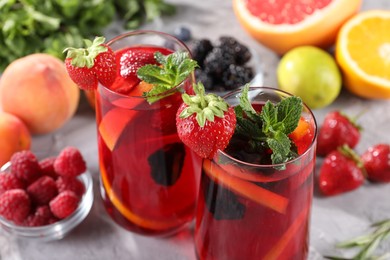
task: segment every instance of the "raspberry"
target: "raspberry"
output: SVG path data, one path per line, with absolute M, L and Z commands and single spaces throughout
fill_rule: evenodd
M 54 162 L 56 159 L 56 157 L 52 156 L 54 157 L 49 157 L 41 160 L 39 163 L 41 170 L 42 175 L 44 175 L 54 178 L 52 179 L 56 179 L 58 177 L 54 169 Z
M 49 205 L 53 215 L 60 219 L 63 219 L 69 216 L 77 209 L 80 199 L 76 194 L 72 191 L 67 190 L 60 193 L 53 199 L 50 201 Z
M 43 176 L 31 184 L 27 187 L 27 192 L 30 196 L 32 201 L 33 202 L 37 205 L 43 205 L 49 203 L 50 200 L 55 197 L 58 193 L 57 186 L 55 182 L 51 177 L 47 176 Z
M 75 177 L 81 174 L 86 171 L 86 164 L 80 152 L 77 148 L 71 147 L 65 147 L 61 152 L 56 159 L 54 163 L 54 168 L 57 174 L 61 176 L 70 177 Z
M 13 154 L 10 160 L 11 161 L 11 165 L 10 169 L 11 173 L 21 180 L 28 182 L 26 183 L 31 183 L 37 179 L 41 176 L 39 163 L 36 157 L 32 152 L 28 150 L 24 150 L 24 151 L 17 152 Z
M 28 194 L 24 190 L 20 189 L 13 189 L 6 191 L 0 195 L 0 215 L 7 219 L 16 223 L 17 224 L 21 224 L 26 219 L 29 214 L 30 210 L 30 200 Z
M 0 195 L 4 192 L 11 189 L 24 189 L 25 186 L 23 182 L 20 180 L 13 174 L 6 172 L 4 172 L 0 174 Z
M 85 191 L 85 187 L 84 185 L 79 179 L 75 178 L 70 178 L 62 177 L 60 176 L 56 181 L 57 188 L 59 193 L 60 193 L 67 190 L 73 191 L 75 194 L 81 197 L 84 193 Z
M 34 213 L 29 215 L 26 219 L 23 224 L 26 226 L 32 227 L 33 226 L 41 226 L 49 224 L 51 220 L 55 218 L 50 209 L 48 205 L 37 207 Z

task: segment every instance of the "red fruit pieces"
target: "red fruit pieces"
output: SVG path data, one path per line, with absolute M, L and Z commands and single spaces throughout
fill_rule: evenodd
M 63 219 L 69 216 L 77 209 L 80 199 L 74 192 L 70 191 L 67 190 L 60 193 L 52 200 L 51 200 L 49 204 L 51 211 L 54 215 L 55 216 L 60 219 Z
M 92 69 L 95 75 L 96 75 L 99 82 L 106 87 L 110 87 L 113 83 L 115 81 L 117 74 L 117 69 L 115 59 L 115 55 L 113 51 L 108 45 L 104 44 L 100 45 L 108 49 L 107 50 L 98 54 L 95 59 L 94 65 Z
M 12 189 L 24 189 L 25 185 L 23 181 L 20 180 L 13 174 L 5 172 L 4 172 L 0 174 L 0 195 L 6 191 Z
M 52 179 L 56 179 L 58 177 L 56 172 L 55 171 L 54 166 L 54 162 L 56 159 L 55 155 L 51 157 L 48 157 L 41 160 L 39 163 L 41 170 L 42 175 L 44 175 L 54 178 Z
M 363 162 L 366 171 L 367 177 L 370 181 L 379 182 L 390 182 L 390 144 L 378 144 L 371 147 L 366 151 L 362 154 L 361 158 Z
M 137 85 L 141 81 L 137 75 L 137 70 L 141 67 L 147 64 L 157 64 L 156 59 L 155 61 L 154 54 L 155 50 L 151 49 L 138 47 L 137 49 L 128 49 L 124 52 L 117 55 L 120 76 L 129 80 Z
M 176 117 L 176 125 L 178 134 L 183 143 L 190 147 L 194 151 L 203 158 L 212 158 L 219 149 L 223 150 L 226 148 L 235 130 L 236 120 L 234 109 L 231 107 L 225 112 L 223 118 L 219 117 L 215 117 L 213 122 L 207 120 L 203 128 L 199 125 L 196 118 L 196 113 L 184 119 L 180 118 L 180 114 L 187 106 L 184 102 L 179 108 Z
M 312 123 L 308 122 L 305 118 L 301 117 L 299 121 L 298 125 L 295 130 L 291 133 L 289 134 L 289 138 L 293 141 L 297 148 L 298 154 L 302 154 L 309 148 L 313 141 L 315 134 L 314 126 L 314 122 Z
M 0 215 L 7 219 L 16 223 L 17 224 L 21 224 L 26 219 L 29 214 L 30 210 L 30 200 L 28 195 L 25 190 L 19 189 L 13 189 L 6 191 L 0 195 Z
M 41 226 L 49 224 L 57 220 L 52 213 L 48 205 L 44 205 L 44 206 L 37 207 L 35 211 L 27 217 L 23 223 L 23 225 L 31 227 L 36 226 Z
M 362 185 L 365 179 L 363 172 L 363 168 L 358 164 L 360 164 L 356 159 L 356 154 L 349 148 L 347 153 L 343 149 L 339 149 L 330 153 L 325 157 L 324 162 L 320 169 L 319 176 L 319 187 L 321 192 L 325 195 L 334 195 L 354 190 Z
M 11 164 L 10 170 L 12 175 L 13 174 L 19 179 L 26 182 L 28 184 L 34 181 L 40 177 L 41 175 L 39 163 L 36 156 L 30 151 L 28 150 L 24 150 L 13 154 L 10 160 Z
M 72 60 L 71 58 L 67 58 L 66 60 L 65 58 L 65 65 L 68 73 L 73 82 L 75 82 L 80 89 L 87 90 L 92 90 L 96 89 L 98 84 L 98 80 L 94 73 L 90 68 L 86 67 L 77 67 L 72 65 Z
M 60 193 L 67 190 L 73 191 L 75 194 L 81 197 L 84 193 L 85 191 L 85 187 L 84 185 L 79 179 L 75 178 L 59 177 L 56 181 L 57 188 L 59 193 Z
M 334 111 L 327 114 L 325 118 L 321 128 L 320 127 L 317 143 L 317 154 L 321 156 L 325 156 L 329 153 L 337 149 L 337 147 L 341 146 L 345 144 L 352 148 L 356 146 L 360 139 L 360 127 L 358 126 L 351 120 L 349 118 L 338 111 Z
M 27 192 L 32 200 L 36 205 L 44 205 L 46 204 L 58 194 L 58 191 L 56 183 L 51 177 L 47 176 L 43 176 L 31 184 L 27 187 Z
M 73 147 L 65 147 L 60 153 L 56 159 L 54 163 L 54 168 L 57 174 L 61 176 L 70 177 L 75 177 L 81 174 L 86 171 L 86 164 L 80 152 L 77 148 Z

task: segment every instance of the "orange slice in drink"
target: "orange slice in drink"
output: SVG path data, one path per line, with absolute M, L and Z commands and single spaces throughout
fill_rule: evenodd
M 107 195 L 111 202 L 122 215 L 128 220 L 134 224 L 140 227 L 153 230 L 162 231 L 171 229 L 177 227 L 178 223 L 177 220 L 165 221 L 158 221 L 144 218 L 132 212 L 129 208 L 125 206 L 117 196 L 113 190 L 109 181 L 103 162 L 101 162 L 100 165 L 101 176 L 101 180 Z
M 344 85 L 353 93 L 364 98 L 390 98 L 390 11 L 373 10 L 363 12 L 355 16 L 344 24 L 339 33 L 336 43 L 336 59 L 344 75 Z
M 284 250 L 287 246 L 296 236 L 296 234 L 301 227 L 305 224 L 308 217 L 308 209 L 304 208 L 292 223 L 291 225 L 281 237 L 279 240 L 268 253 L 263 259 L 266 260 L 271 260 L 284 259 L 281 256 Z
M 145 101 L 141 96 L 152 88 L 152 85 L 142 81 L 128 93 L 135 98 L 128 98 L 120 98 L 111 102 L 117 106 L 106 113 L 103 117 L 99 125 L 99 131 L 102 138 L 106 144 L 108 148 L 112 151 L 127 124 L 133 119 L 138 112 L 133 109 Z
M 221 184 L 235 192 L 263 206 L 274 210 L 282 214 L 286 212 L 289 200 L 286 198 L 256 185 L 252 183 L 238 178 L 226 172 L 220 167 L 213 162 L 209 160 L 205 159 L 203 163 L 203 169 L 205 172 L 213 181 Z

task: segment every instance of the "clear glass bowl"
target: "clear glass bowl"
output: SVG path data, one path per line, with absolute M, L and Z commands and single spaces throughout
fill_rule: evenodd
M 86 190 L 82 198 L 78 207 L 74 213 L 65 219 L 59 221 L 52 224 L 43 226 L 35 227 L 31 227 L 19 226 L 1 217 L 0 218 L 0 225 L 2 229 L 3 233 L 19 238 L 28 239 L 47 242 L 48 241 L 58 240 L 64 237 L 72 230 L 84 220 L 90 211 L 92 207 L 93 201 L 93 183 L 91 174 L 87 171 L 78 177 L 83 183 Z M 0 172 L 8 171 L 7 170 L 11 164 L 8 162 L 0 168 Z

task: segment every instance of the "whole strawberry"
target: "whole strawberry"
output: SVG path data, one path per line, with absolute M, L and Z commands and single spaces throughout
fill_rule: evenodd
M 0 195 L 0 215 L 5 218 L 16 223 L 17 224 L 21 224 L 26 219 L 29 214 L 30 210 L 30 200 L 28 195 L 25 190 L 19 189 L 12 189 L 7 191 Z
M 366 151 L 362 154 L 361 158 L 363 162 L 367 174 L 367 178 L 371 181 L 378 182 L 390 182 L 390 144 L 378 144 L 371 147 Z
M 200 156 L 203 158 L 213 158 L 218 149 L 222 150 L 226 148 L 235 130 L 236 120 L 234 109 L 227 104 L 222 98 L 212 94 L 205 95 L 204 86 L 200 83 L 194 85 L 195 96 L 190 96 L 184 93 L 182 97 L 184 102 L 179 108 L 176 115 L 176 124 L 178 135 L 182 142 L 188 146 Z
M 334 111 L 327 114 L 321 127 L 319 133 L 317 143 L 317 154 L 321 156 L 325 156 L 339 147 L 345 144 L 352 148 L 356 146 L 360 139 L 360 133 L 361 127 L 348 117 L 338 111 Z
M 334 195 L 342 193 L 356 189 L 362 185 L 365 179 L 364 175 L 364 171 L 362 163 L 359 157 L 352 149 L 345 145 L 330 153 L 326 156 L 322 165 L 320 169 L 319 176 L 319 188 L 322 193 L 327 196 Z
M 68 53 L 67 54 L 65 61 L 66 68 L 70 77 L 81 89 L 88 90 L 92 90 L 97 88 L 98 82 L 107 87 L 112 85 L 116 78 L 117 69 L 115 57 L 113 50 L 105 44 L 105 37 L 96 37 L 93 42 L 86 40 L 87 48 L 68 48 L 63 51 Z

